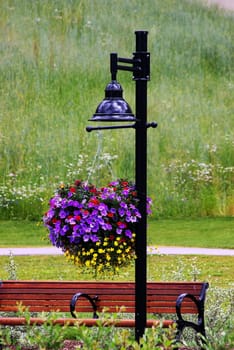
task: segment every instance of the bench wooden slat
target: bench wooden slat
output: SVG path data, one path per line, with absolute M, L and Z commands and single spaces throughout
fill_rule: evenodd
M 74 325 L 84 325 L 89 327 L 96 326 L 100 325 L 107 326 L 113 325 L 117 327 L 125 327 L 130 328 L 135 327 L 135 320 L 131 319 L 125 319 L 121 320 L 121 319 L 112 320 L 92 319 L 84 319 L 64 318 L 60 318 L 52 321 L 54 324 L 67 325 L 65 324 Z M 26 324 L 25 318 L 19 317 L 6 318 L 2 317 L 4 318 L 0 318 L 0 325 L 17 326 Z M 165 329 L 175 322 L 171 320 L 161 320 L 163 321 L 155 320 L 147 320 L 146 328 L 147 328 L 159 325 L 160 323 Z M 32 317 L 30 320 L 31 325 L 37 324 L 35 325 L 42 325 L 45 321 L 45 319 Z
M 0 288 L 0 311 L 18 311 L 17 303 L 21 302 L 33 312 L 53 310 L 59 310 L 62 312 L 69 312 L 69 306 L 71 298 L 76 292 L 86 293 L 92 297 L 99 296 L 100 301 L 97 302 L 98 312 L 102 311 L 103 308 L 107 308 L 111 312 L 117 312 L 123 305 L 126 309 L 122 312 L 134 312 L 135 308 L 135 286 L 134 282 L 104 282 L 90 281 L 86 282 L 66 281 L 3 281 L 3 288 Z M 199 282 L 147 282 L 147 308 L 150 313 L 175 313 L 175 303 L 178 296 L 184 292 L 193 294 L 195 297 L 199 297 L 203 283 Z M 78 305 L 78 312 L 93 312 L 90 303 L 85 298 L 80 298 Z M 194 303 L 190 300 L 186 300 L 183 305 L 183 313 L 197 313 Z

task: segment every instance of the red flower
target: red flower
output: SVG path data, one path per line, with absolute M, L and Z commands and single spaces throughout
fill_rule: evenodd
M 127 226 L 125 222 L 123 222 L 119 221 L 118 223 L 117 221 L 117 226 L 121 228 L 122 229 L 126 228 Z
M 75 218 L 76 221 L 80 221 L 81 220 L 81 216 L 80 215 L 76 215 Z
M 74 187 L 70 187 L 70 192 L 75 193 L 76 192 L 76 188 Z
M 83 214 L 83 216 L 88 216 L 89 215 L 89 211 L 87 210 L 81 209 L 81 210 Z
M 99 205 L 100 201 L 96 198 L 94 197 L 90 199 L 89 202 L 95 205 Z

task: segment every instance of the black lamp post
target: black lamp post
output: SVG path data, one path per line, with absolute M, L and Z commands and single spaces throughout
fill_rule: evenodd
M 105 98 L 99 105 L 94 115 L 90 120 L 101 122 L 134 122 L 134 124 L 120 125 L 99 126 L 93 127 L 89 125 L 86 129 L 87 131 L 108 129 L 135 128 L 135 182 L 139 200 L 139 208 L 142 218 L 136 225 L 136 250 L 135 273 L 135 337 L 137 341 L 143 336 L 146 325 L 146 317 L 147 260 L 147 210 L 146 206 L 147 200 L 147 127 L 157 127 L 156 122 L 147 123 L 147 83 L 150 79 L 150 55 L 147 51 L 147 31 L 136 31 L 136 52 L 133 53 L 133 59 L 121 58 L 115 53 L 110 54 L 110 68 L 112 80 L 107 86 L 105 90 Z M 122 96 L 122 86 L 116 81 L 117 70 L 133 71 L 133 79 L 136 83 L 135 94 L 135 116 L 127 103 Z M 117 63 L 125 63 L 121 66 Z

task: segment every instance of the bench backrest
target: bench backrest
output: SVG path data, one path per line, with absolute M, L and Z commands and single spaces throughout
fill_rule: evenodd
M 110 312 L 118 312 L 123 305 L 125 309 L 120 312 L 134 313 L 135 309 L 135 282 L 101 282 L 93 281 L 87 282 L 65 281 L 2 281 L 0 285 L 0 312 L 17 311 L 18 309 L 17 304 L 20 302 L 32 312 L 53 311 L 70 312 L 70 302 L 73 295 L 79 292 L 88 294 L 92 298 L 98 296 L 97 306 L 100 313 L 105 307 Z M 193 294 L 196 298 L 200 297 L 201 291 L 205 288 L 206 284 L 199 282 L 147 282 L 147 312 L 164 314 L 167 313 L 175 313 L 175 306 L 177 298 L 181 293 L 188 293 Z M 85 298 L 80 298 L 76 307 L 77 313 L 84 312 L 93 312 L 90 302 Z M 194 303 L 188 299 L 183 304 L 182 313 L 198 313 Z

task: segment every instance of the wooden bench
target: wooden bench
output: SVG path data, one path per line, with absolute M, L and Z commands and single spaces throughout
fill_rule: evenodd
M 135 312 L 135 282 L 108 282 L 44 281 L 19 281 L 8 280 L 0 282 L 0 310 L 3 314 L 0 317 L 0 325 L 8 325 L 13 326 L 26 324 L 25 317 L 18 317 L 15 313 L 12 317 L 4 314 L 18 311 L 18 303 L 22 303 L 31 312 L 47 312 L 58 311 L 64 313 L 71 313 L 71 316 L 67 315 L 56 319 L 54 322 L 61 325 L 67 324 L 71 325 L 80 324 L 88 326 L 93 326 L 102 323 L 102 318 L 98 319 L 103 309 L 107 309 L 109 313 L 114 313 L 121 312 L 121 315 L 125 313 L 130 314 Z M 200 333 L 205 336 L 204 307 L 206 292 L 209 283 L 193 282 L 148 282 L 147 287 L 147 312 L 148 318 L 146 327 L 151 327 L 160 323 L 164 327 L 168 327 L 176 322 L 179 335 L 185 327 L 192 327 L 195 331 Z M 113 324 L 117 327 L 135 327 L 135 319 L 127 317 L 115 319 L 107 323 Z M 31 324 L 42 324 L 46 320 L 39 315 L 38 317 L 33 316 L 30 320 Z M 197 315 L 197 323 L 184 320 L 183 314 L 193 314 Z M 177 318 L 159 320 L 158 315 L 164 315 L 166 314 L 177 314 Z M 84 318 L 77 317 L 77 313 L 86 315 Z M 92 317 L 87 318 L 87 313 L 92 313 Z M 103 324 L 107 324 L 103 319 Z

